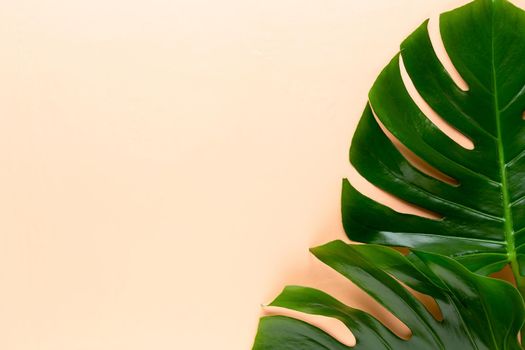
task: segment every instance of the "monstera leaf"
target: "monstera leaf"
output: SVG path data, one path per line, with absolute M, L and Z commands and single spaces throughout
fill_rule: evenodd
M 510 263 L 519 287 L 525 289 L 525 184 L 525 122 L 523 118 L 525 107 L 525 12 L 504 0 L 476 0 L 465 6 L 440 16 L 440 31 L 443 44 L 454 67 L 468 85 L 468 89 L 460 88 L 437 57 L 425 22 L 402 43 L 400 52 L 381 73 L 370 92 L 369 101 L 352 142 L 350 160 L 357 170 L 373 184 L 408 203 L 437 214 L 438 220 L 398 213 L 360 194 L 345 179 L 342 197 L 343 223 L 348 236 L 355 241 L 405 247 L 447 255 L 456 259 L 472 270 L 484 274 L 495 272 Z M 450 126 L 472 141 L 474 149 L 464 148 L 440 129 L 422 111 L 422 103 L 434 111 Z M 386 128 L 401 144 L 433 171 L 426 171 L 401 153 L 382 129 Z M 418 100 L 404 85 L 401 64 L 422 100 Z M 444 176 L 433 176 L 437 172 Z
M 521 349 L 518 340 L 518 332 L 525 319 L 523 302 L 517 290 L 506 282 L 475 274 L 453 259 L 429 253 L 414 252 L 406 257 L 390 248 L 373 245 L 348 245 L 340 241 L 335 241 L 324 246 L 312 249 L 313 255 L 346 277 L 382 304 L 411 329 L 412 335 L 408 340 L 401 339 L 370 315 L 345 305 L 321 291 L 303 287 L 287 287 L 271 305 L 295 310 L 306 313 L 333 317 L 343 322 L 355 335 L 357 343 L 354 349 L 378 350 L 385 349 L 435 349 L 458 350 L 481 349 Z M 347 350 L 351 349 L 316 327 L 297 319 L 281 316 L 269 316 L 261 319 L 253 350 Z M 411 288 L 434 298 L 444 319 L 438 321 L 400 282 Z

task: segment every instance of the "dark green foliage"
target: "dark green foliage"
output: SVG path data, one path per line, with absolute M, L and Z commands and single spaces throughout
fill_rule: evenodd
M 525 12 L 505 0 L 478 0 L 440 16 L 440 30 L 444 45 L 453 64 L 468 85 L 468 90 L 461 89 L 453 80 L 436 55 L 425 22 L 401 44 L 401 50 L 380 74 L 369 95 L 370 104 L 366 107 L 352 142 L 350 159 L 355 168 L 372 183 L 396 197 L 439 216 L 435 219 L 399 213 L 362 195 L 347 180 L 343 182 L 342 209 L 344 229 L 351 240 L 373 244 L 356 246 L 337 241 L 311 250 L 319 259 L 349 279 L 387 308 L 413 332 L 409 340 L 401 339 L 370 315 L 345 305 L 323 292 L 305 287 L 287 287 L 271 305 L 339 319 L 353 332 L 357 340 L 356 349 L 436 349 L 457 350 L 480 349 L 521 349 L 517 335 L 525 321 L 523 299 L 525 292 L 525 122 Z M 296 319 L 282 316 L 270 316 L 261 319 L 253 350 L 299 350 L 322 349 L 337 350 L 350 348 L 314 326 Z M 401 65 L 405 68 L 419 95 L 442 119 L 473 142 L 474 149 L 465 148 L 441 131 L 420 109 L 403 83 Z M 448 179 L 432 176 L 407 160 L 381 128 L 385 128 L 402 144 L 425 163 Z M 399 281 L 410 288 L 434 298 L 443 316 L 443 321 L 436 320 L 427 310 Z M 483 276 L 502 269 L 507 263 L 511 266 L 518 289 L 505 282 Z M 390 248 L 378 245 L 408 247 L 413 251 L 406 257 Z
M 390 311 L 412 331 L 412 336 L 408 341 L 399 338 L 369 314 L 345 305 L 321 291 L 304 287 L 287 287 L 270 305 L 296 310 L 306 313 L 336 318 L 343 322 L 355 335 L 357 342 L 355 349 L 377 350 L 386 349 L 435 349 L 458 350 L 481 349 L 521 349 L 518 340 L 518 332 L 524 321 L 525 312 L 522 299 L 517 290 L 506 282 L 474 274 L 453 259 L 429 253 L 414 252 L 406 257 L 390 248 L 373 245 L 348 245 L 340 241 L 335 241 L 324 246 L 312 249 L 313 255 L 343 275 L 369 294 Z M 350 349 L 319 329 L 302 321 L 282 316 L 272 316 L 262 318 L 253 350 L 311 350 L 326 349 L 334 350 Z M 401 285 L 399 281 L 417 291 L 433 297 L 439 307 L 443 317 L 442 321 L 436 320 L 419 300 Z

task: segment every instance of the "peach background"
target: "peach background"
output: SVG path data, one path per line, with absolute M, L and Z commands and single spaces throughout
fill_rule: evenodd
M 396 329 L 395 322 L 364 295 L 309 256 L 307 247 L 344 237 L 340 224 L 339 199 L 341 177 L 349 177 L 361 190 L 394 207 L 409 210 L 360 179 L 347 162 L 348 145 L 371 84 L 406 35 L 429 16 L 466 2 L 453 0 L 301 0 L 142 0 L 18 0 L 0 2 L 0 161 L 0 348 L 4 350 L 217 349 L 250 349 L 262 303 L 268 302 L 286 284 L 307 284 L 327 289 L 352 305 L 365 307 Z

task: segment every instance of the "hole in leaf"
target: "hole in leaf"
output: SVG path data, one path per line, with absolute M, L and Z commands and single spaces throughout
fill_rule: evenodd
M 448 73 L 451 78 L 461 91 L 469 91 L 469 86 L 457 70 L 448 54 L 444 45 L 440 31 L 439 16 L 434 16 L 430 18 L 427 27 L 428 31 L 431 42 L 437 57 Z
M 490 277 L 505 280 L 514 285 L 515 285 L 515 280 L 510 264 L 507 264 L 503 269 L 490 275 Z
M 438 321 L 443 321 L 443 316 L 440 308 L 435 299 L 425 294 L 419 292 L 401 283 L 404 287 L 412 293 L 425 307 L 430 314 Z
M 388 207 L 393 210 L 400 213 L 414 215 L 433 220 L 439 220 L 443 219 L 443 216 L 406 201 L 379 188 L 371 183 L 363 177 L 353 168 L 350 176 L 352 179 L 352 185 L 362 194 L 378 203 Z
M 406 256 L 410 253 L 410 249 L 406 247 L 391 247 L 396 250 L 403 255 Z
M 405 158 L 409 163 L 422 172 L 429 176 L 453 186 L 458 186 L 459 182 L 455 179 L 447 175 L 429 164 L 413 152 L 403 144 L 382 124 L 378 117 L 377 117 L 374 112 L 374 116 L 378 124 L 386 135 L 398 150 Z
M 402 56 L 401 55 L 399 62 L 401 76 L 404 84 L 410 96 L 421 111 L 433 124 L 452 140 L 464 148 L 472 151 L 475 148 L 474 144 L 471 140 L 450 124 L 434 111 L 430 106 L 423 98 L 417 90 L 408 73 L 404 64 Z
M 425 294 L 419 292 L 413 289 L 401 281 L 393 275 L 389 273 L 390 277 L 394 279 L 415 297 L 437 321 L 443 321 L 444 317 L 439 306 L 434 298 Z M 406 249 L 407 253 L 411 251 L 407 248 L 403 248 L 401 249 Z M 395 247 L 398 252 L 401 248 L 400 247 Z
M 263 315 L 267 316 L 274 315 L 279 315 L 291 317 L 308 323 L 322 330 L 340 342 L 348 346 L 352 347 L 356 345 L 356 338 L 348 328 L 344 324 L 344 323 L 334 318 L 316 315 L 312 315 L 284 308 L 276 307 L 265 307 L 263 310 Z

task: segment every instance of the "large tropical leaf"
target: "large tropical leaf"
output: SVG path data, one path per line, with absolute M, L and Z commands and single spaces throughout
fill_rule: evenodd
M 477 0 L 465 6 L 440 16 L 440 33 L 446 50 L 453 64 L 470 88 L 466 91 L 457 86 L 436 55 L 425 22 L 402 43 L 400 52 L 381 73 L 370 92 L 369 102 L 353 139 L 350 155 L 351 162 L 360 173 L 372 183 L 399 198 L 441 216 L 437 220 L 399 213 L 360 194 L 346 180 L 343 185 L 342 208 L 345 231 L 353 241 L 410 247 L 455 257 L 471 270 L 486 274 L 497 271 L 510 262 L 519 286 L 524 287 L 525 259 L 525 123 L 522 116 L 525 108 L 525 12 L 504 0 Z M 471 150 L 463 147 L 442 131 L 422 112 L 403 83 L 400 65 L 401 59 L 412 82 L 423 101 L 451 126 L 471 140 L 475 147 Z M 444 181 L 421 170 L 400 153 L 381 128 L 374 116 L 403 145 L 428 165 L 455 181 Z
M 287 287 L 271 305 L 295 310 L 306 313 L 333 317 L 343 322 L 355 335 L 357 342 L 355 349 L 377 350 L 386 349 L 435 349 L 458 350 L 481 349 L 521 349 L 517 339 L 518 332 L 525 319 L 525 313 L 522 299 L 516 289 L 506 282 L 474 274 L 453 259 L 429 253 L 415 252 L 406 257 L 390 248 L 373 245 L 348 245 L 340 241 L 336 241 L 312 250 L 313 254 L 364 290 L 389 310 L 411 330 L 412 336 L 407 341 L 398 337 L 369 314 L 345 305 L 321 291 L 303 287 Z M 351 349 L 315 326 L 296 319 L 282 316 L 269 316 L 261 319 L 253 350 L 346 350 Z M 444 318 L 439 322 L 399 281 L 411 288 L 434 298 Z

